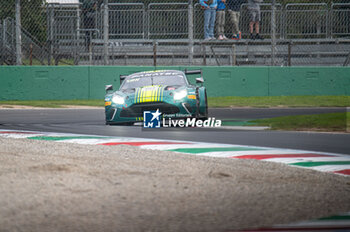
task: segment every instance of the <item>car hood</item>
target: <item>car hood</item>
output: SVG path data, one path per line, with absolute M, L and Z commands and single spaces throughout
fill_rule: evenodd
M 155 102 L 163 101 L 163 97 L 168 95 L 175 90 L 185 88 L 185 86 L 177 86 L 157 85 L 154 85 L 150 86 L 145 86 L 138 88 L 130 90 L 131 89 L 122 91 L 125 94 L 134 99 L 134 103 Z

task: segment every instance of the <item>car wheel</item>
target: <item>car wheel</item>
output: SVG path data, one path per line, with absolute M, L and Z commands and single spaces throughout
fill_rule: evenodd
M 205 111 L 202 117 L 203 121 L 204 120 L 208 119 L 208 109 L 207 94 L 205 90 Z
M 201 118 L 200 115 L 200 105 L 199 92 L 197 87 L 196 92 L 196 110 L 195 117 L 196 119 L 200 119 Z

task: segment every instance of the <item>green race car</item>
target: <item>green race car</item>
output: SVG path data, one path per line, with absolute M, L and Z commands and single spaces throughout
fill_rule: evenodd
M 206 119 L 208 115 L 207 97 L 206 90 L 203 84 L 204 81 L 201 70 L 182 71 L 172 70 L 161 70 L 157 71 L 152 71 L 135 73 L 127 76 L 120 75 L 121 84 L 119 90 L 113 91 L 112 85 L 106 85 L 105 106 L 105 115 L 106 125 L 117 124 L 131 125 L 137 122 L 143 121 L 143 115 L 144 111 L 158 111 L 162 113 L 162 118 L 170 118 L 174 119 L 187 118 Z M 201 74 L 201 77 L 196 78 L 196 85 L 190 84 L 186 75 L 193 75 L 195 74 Z

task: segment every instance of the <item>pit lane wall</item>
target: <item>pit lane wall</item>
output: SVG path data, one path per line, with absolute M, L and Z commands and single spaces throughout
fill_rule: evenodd
M 107 84 L 113 84 L 115 90 L 119 88 L 119 75 L 129 74 L 140 71 L 145 71 L 171 69 L 183 70 L 187 68 L 188 70 L 202 69 L 207 89 L 208 96 L 283 96 L 318 95 L 350 95 L 350 67 L 173 67 L 159 67 L 107 66 L 33 66 L 29 67 L 21 66 L 0 66 L 0 100 L 44 100 L 85 99 L 99 99 L 103 98 L 105 93 L 104 86 Z M 197 76 L 190 76 L 192 82 Z

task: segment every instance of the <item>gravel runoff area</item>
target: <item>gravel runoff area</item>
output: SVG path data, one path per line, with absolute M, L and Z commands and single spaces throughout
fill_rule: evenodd
M 143 150 L 129 146 L 112 146 L 84 145 L 22 139 L 0 138 L 0 231 L 136 231 L 232 231 L 245 228 L 260 227 L 322 217 L 350 211 L 350 178 L 342 176 L 286 166 L 282 164 L 251 160 L 241 160 L 222 158 L 201 157 L 162 151 Z

